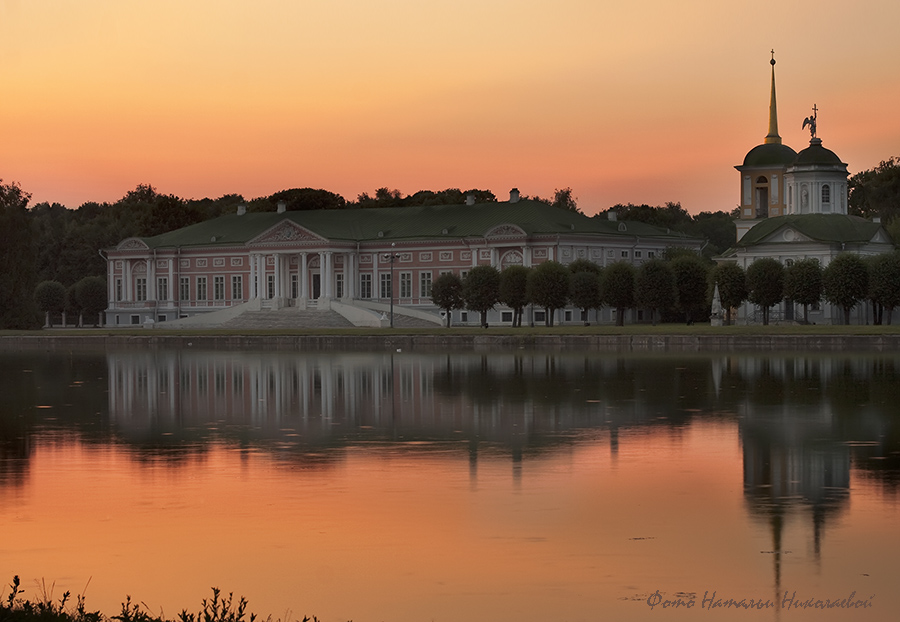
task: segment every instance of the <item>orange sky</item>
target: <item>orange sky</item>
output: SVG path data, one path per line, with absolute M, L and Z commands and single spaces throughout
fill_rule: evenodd
M 189 199 L 238 193 L 250 198 L 293 187 L 322 187 L 351 199 L 385 185 L 405 193 L 450 187 L 491 189 L 502 199 L 513 185 L 526 194 L 551 195 L 555 188 L 572 187 L 582 209 L 590 214 L 619 202 L 659 204 L 677 200 L 691 212 L 733 208 L 738 200 L 738 175 L 733 168 L 767 133 L 769 49 L 776 49 L 780 131 L 786 144 L 802 150 L 810 137 L 799 128 L 815 102 L 819 109 L 818 136 L 856 172 L 900 153 L 900 39 L 896 35 L 900 6 L 895 0 L 860 0 L 853 4 L 828 0 L 741 4 L 696 0 L 613 3 L 600 0 L 327 0 L 143 0 L 0 0 L 0 129 L 0 179 L 17 182 L 38 201 L 56 201 L 74 208 L 87 200 L 114 201 L 141 182 Z

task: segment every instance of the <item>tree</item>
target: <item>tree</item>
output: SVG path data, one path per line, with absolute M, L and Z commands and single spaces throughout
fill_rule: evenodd
M 868 297 L 873 303 L 873 307 L 879 309 L 874 324 L 882 324 L 882 313 L 887 310 L 887 324 L 890 325 L 892 312 L 895 307 L 900 306 L 900 250 L 869 257 L 867 262 L 869 281 Z
M 552 206 L 579 213 L 582 213 L 577 204 L 577 198 L 573 196 L 573 190 L 569 187 L 562 189 L 556 189 L 554 193 L 554 197 L 551 203 Z
M 588 319 L 588 311 L 593 308 L 599 309 L 602 305 L 601 278 L 599 272 L 596 272 L 584 270 L 575 272 L 570 275 L 570 290 L 569 297 L 573 305 L 581 309 L 584 317 L 585 326 L 589 325 Z
M 745 271 L 740 266 L 733 262 L 725 262 L 717 265 L 712 271 L 710 275 L 711 280 L 709 292 L 710 297 L 716 284 L 718 287 L 720 300 L 726 312 L 726 325 L 730 325 L 732 320 L 731 311 L 747 299 L 748 292 Z
M 764 325 L 768 325 L 770 308 L 782 300 L 784 293 L 784 268 L 780 262 L 772 258 L 767 257 L 755 260 L 747 269 L 746 276 L 748 291 L 748 300 L 762 308 Z
M 35 289 L 34 298 L 39 310 L 45 313 L 47 319 L 46 325 L 52 327 L 53 315 L 60 313 L 64 310 L 65 304 L 66 289 L 62 284 L 57 281 L 48 281 L 40 282 Z
M 347 202 L 341 195 L 322 189 L 315 189 L 306 187 L 283 190 L 271 195 L 268 200 L 274 210 L 279 202 L 284 202 L 286 211 L 316 210 L 325 209 L 341 209 L 347 207 Z
M 432 284 L 432 300 L 436 306 L 443 310 L 446 314 L 447 326 L 449 328 L 451 324 L 452 309 L 460 309 L 464 307 L 464 301 L 462 293 L 463 287 L 462 282 L 456 274 L 450 273 L 446 273 L 439 276 Z
M 684 313 L 687 324 L 693 324 L 695 317 L 703 312 L 708 305 L 706 295 L 709 270 L 707 264 L 695 254 L 685 254 L 677 257 L 670 262 L 675 281 L 675 306 L 680 312 Z
M 102 277 L 94 276 L 89 276 L 80 280 L 75 286 L 75 297 L 82 313 L 93 319 L 92 323 L 96 323 L 99 319 L 99 314 L 103 312 L 106 308 L 108 303 L 108 295 L 106 281 Z
M 652 259 L 642 263 L 636 274 L 634 295 L 636 306 L 649 308 L 650 312 L 651 324 L 656 325 L 656 311 L 662 311 L 674 306 L 676 298 L 675 276 L 669 264 L 660 259 Z
M 568 301 L 569 289 L 569 279 L 570 273 L 564 265 L 554 261 L 546 261 L 533 268 L 528 276 L 527 289 L 527 295 L 529 300 L 546 310 L 545 319 L 545 326 L 553 327 L 553 316 L 556 310 L 565 307 Z
M 601 281 L 601 286 L 604 302 L 616 309 L 616 326 L 624 326 L 625 309 L 634 307 L 635 273 L 633 266 L 625 262 L 616 262 L 606 267 L 603 271 Z
M 499 272 L 491 265 L 480 265 L 472 268 L 468 273 L 463 281 L 462 291 L 466 308 L 480 313 L 482 327 L 487 327 L 487 312 L 493 308 L 499 300 L 499 283 L 500 279 Z
M 524 307 L 529 303 L 527 284 L 530 270 L 521 265 L 511 265 L 500 272 L 499 301 L 506 305 L 513 310 L 513 327 L 521 327 L 521 321 Z
M 66 314 L 70 314 L 74 317 L 77 317 L 77 326 L 81 327 L 82 321 L 82 315 L 83 309 L 76 295 L 76 284 L 73 284 L 67 288 L 65 300 L 65 310 Z M 64 315 L 64 324 L 66 323 Z
M 891 157 L 873 169 L 860 172 L 852 176 L 848 182 L 849 195 L 848 204 L 848 213 L 861 216 L 865 218 L 880 217 L 885 225 L 891 224 L 900 214 L 900 157 Z
M 823 271 L 823 282 L 824 296 L 829 302 L 842 308 L 844 312 L 844 324 L 850 324 L 850 312 L 855 305 L 866 298 L 868 291 L 868 272 L 866 264 L 858 255 L 848 252 L 844 252 L 837 255 Z
M 31 224 L 27 207 L 30 195 L 22 191 L 18 184 L 3 184 L 0 179 L 0 267 L 0 328 L 13 329 L 26 329 L 39 327 L 38 313 L 33 297 L 36 280 L 36 265 Z
M 597 264 L 585 259 L 577 259 L 566 266 L 572 274 L 585 271 L 591 272 L 597 275 L 601 275 L 602 268 Z
M 804 323 L 809 324 L 808 312 L 809 305 L 815 304 L 821 299 L 823 290 L 822 279 L 822 270 L 818 261 L 812 258 L 808 258 L 796 262 L 785 269 L 784 278 L 784 297 L 789 300 L 803 305 L 804 311 Z

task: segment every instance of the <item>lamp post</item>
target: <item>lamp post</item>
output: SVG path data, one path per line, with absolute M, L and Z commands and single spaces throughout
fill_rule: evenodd
M 394 297 L 393 293 L 394 289 L 394 263 L 400 256 L 394 252 L 395 243 L 391 243 L 392 250 L 390 254 L 385 254 L 384 259 L 390 261 L 391 266 L 390 271 L 391 278 L 390 279 L 390 327 L 394 328 L 394 320 L 393 309 Z

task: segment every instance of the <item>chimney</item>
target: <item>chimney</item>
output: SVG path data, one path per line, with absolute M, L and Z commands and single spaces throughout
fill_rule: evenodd
M 882 223 L 881 222 L 881 220 L 880 216 L 876 216 L 872 218 L 872 222 L 878 224 Z
M 510 190 L 510 197 L 509 202 L 512 203 L 517 203 L 519 200 L 520 196 L 518 188 L 514 188 Z
M 473 194 L 468 194 L 466 197 L 466 204 L 467 206 L 471 206 L 475 204 L 475 195 Z
M 613 210 L 608 211 L 608 220 L 611 221 L 616 221 L 617 219 L 617 212 Z
M 284 213 L 286 210 L 286 203 L 283 201 L 279 201 L 277 204 L 277 213 Z
M 246 205 L 242 204 L 239 204 L 237 208 L 237 215 L 240 216 L 244 215 L 246 212 Z

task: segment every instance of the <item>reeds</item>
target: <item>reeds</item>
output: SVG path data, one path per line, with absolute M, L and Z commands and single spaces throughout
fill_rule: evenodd
M 248 601 L 241 596 L 235 604 L 232 592 L 225 595 L 217 588 L 212 588 L 212 598 L 202 599 L 201 610 L 195 614 L 183 609 L 173 621 L 161 614 L 157 616 L 150 613 L 145 603 L 133 603 L 130 594 L 122 604 L 120 613 L 111 617 L 105 616 L 98 611 L 91 612 L 86 609 L 83 594 L 77 596 L 74 606 L 70 603 L 71 593 L 67 590 L 57 602 L 53 597 L 55 582 L 47 586 L 45 581 L 36 582 L 39 595 L 34 601 L 21 597 L 24 593 L 18 576 L 14 576 L 8 597 L 0 602 L 0 622 L 210 622 L 257 622 L 257 614 L 247 612 Z M 318 618 L 304 616 L 300 622 L 318 622 Z M 262 622 L 290 622 L 290 620 L 274 620 L 269 616 Z

